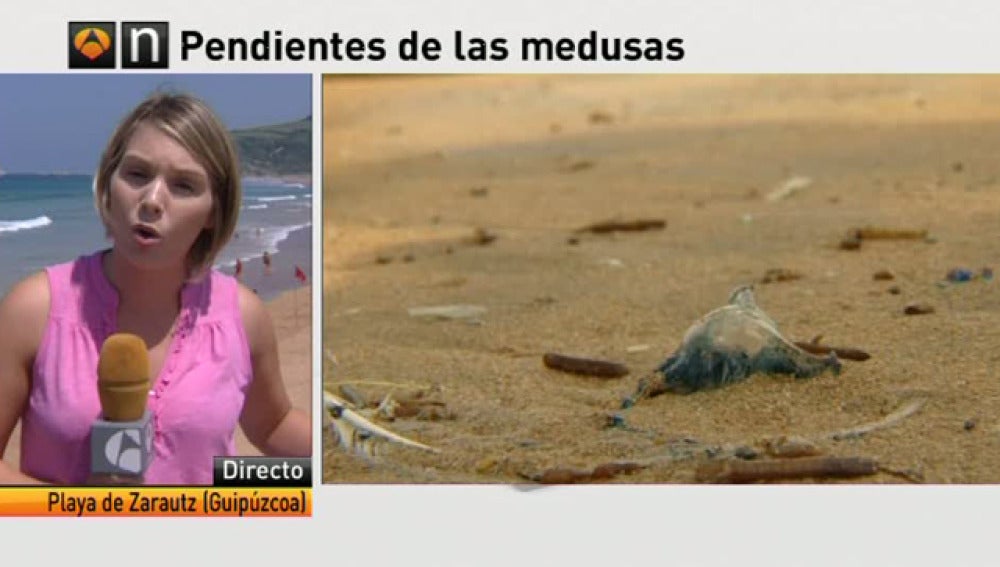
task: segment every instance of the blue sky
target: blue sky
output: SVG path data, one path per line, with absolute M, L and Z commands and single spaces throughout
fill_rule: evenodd
M 203 99 L 214 109 L 229 128 L 235 129 L 301 119 L 311 114 L 311 76 L 282 74 L 263 75 L 89 74 L 0 74 L 0 169 L 9 172 L 59 172 L 92 173 L 99 159 L 99 155 L 118 122 L 139 102 L 155 90 L 166 89 L 191 93 Z

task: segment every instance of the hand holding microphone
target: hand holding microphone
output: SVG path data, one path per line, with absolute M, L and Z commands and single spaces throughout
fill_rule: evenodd
M 152 458 L 152 426 L 151 413 L 145 408 L 150 386 L 150 368 L 147 348 L 144 341 L 138 336 L 126 333 L 110 335 L 102 345 L 98 365 L 98 387 L 103 416 L 93 424 L 91 439 L 91 483 L 141 484 L 143 480 L 143 475 Z

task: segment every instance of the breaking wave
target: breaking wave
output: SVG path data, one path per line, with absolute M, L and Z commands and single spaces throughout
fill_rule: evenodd
M 25 220 L 16 220 L 10 221 L 0 220 L 0 233 L 7 232 L 15 232 L 23 230 L 27 230 L 44 227 L 52 224 L 52 219 L 45 215 Z

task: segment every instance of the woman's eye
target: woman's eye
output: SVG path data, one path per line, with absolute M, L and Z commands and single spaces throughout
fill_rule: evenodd
M 147 176 L 145 172 L 141 170 L 130 170 L 125 173 L 129 178 L 143 180 L 141 179 L 146 179 Z
M 192 184 L 186 182 L 182 182 L 175 185 L 175 186 L 179 192 L 186 194 L 192 193 L 196 190 Z

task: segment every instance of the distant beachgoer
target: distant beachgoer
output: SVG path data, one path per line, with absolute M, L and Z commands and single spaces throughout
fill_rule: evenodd
M 238 279 L 240 278 L 243 270 L 243 264 L 241 260 L 242 259 L 237 259 L 236 261 L 234 277 Z
M 271 264 L 271 257 L 268 251 L 264 250 L 262 258 L 262 261 L 265 267 L 265 274 L 270 274 L 272 269 Z

